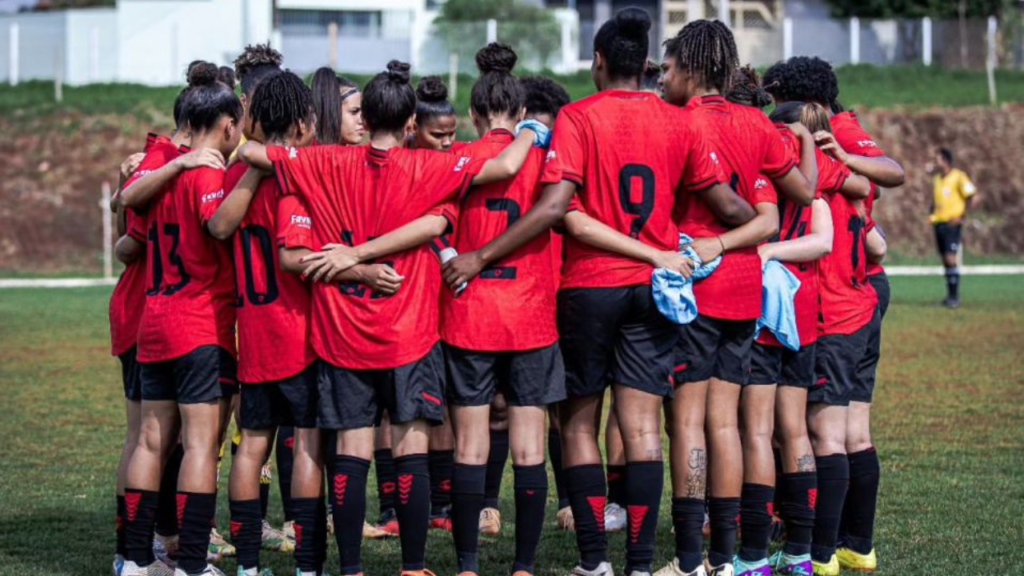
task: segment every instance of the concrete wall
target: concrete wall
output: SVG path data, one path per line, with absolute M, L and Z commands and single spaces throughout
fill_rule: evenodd
M 53 78 L 60 62 L 65 56 L 65 44 L 66 12 L 56 13 L 28 13 L 11 15 L 0 17 L 0 77 L 7 81 L 11 76 L 11 43 L 12 27 L 17 26 L 18 48 L 16 58 L 19 81 Z

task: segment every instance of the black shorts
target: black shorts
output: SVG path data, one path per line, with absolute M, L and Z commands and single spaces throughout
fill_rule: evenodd
M 210 402 L 237 393 L 236 368 L 236 360 L 227 350 L 215 345 L 207 345 L 198 348 L 181 357 L 167 361 L 151 363 L 141 363 L 142 396 L 143 400 L 156 401 L 174 401 L 180 404 L 194 404 Z
M 728 382 L 742 385 L 746 384 L 750 375 L 751 363 L 751 353 L 756 325 L 756 320 L 733 321 L 717 319 L 699 315 L 691 323 L 677 328 L 681 335 L 674 356 L 674 379 L 676 385 L 694 382 L 699 382 L 714 378 Z
M 497 391 L 501 391 L 509 406 L 545 406 L 565 399 L 565 371 L 558 343 L 542 348 L 524 351 L 488 352 L 468 350 L 445 344 L 444 349 L 448 380 L 448 398 L 451 404 L 457 406 L 486 406 L 491 404 Z
M 443 424 L 444 412 L 444 359 L 440 344 L 436 344 L 423 358 L 393 369 L 353 370 L 337 367 L 325 361 L 320 362 L 318 382 L 320 398 L 318 424 L 321 429 L 344 430 L 379 426 L 382 411 L 387 410 L 392 424 L 401 424 L 423 419 L 433 424 Z
M 134 346 L 118 357 L 121 363 L 122 369 L 122 379 L 124 391 L 124 395 L 127 401 L 140 402 L 142 398 L 141 366 L 136 359 L 137 347 Z
M 264 430 L 282 426 L 292 426 L 300 428 L 316 428 L 318 411 L 318 367 L 315 361 L 302 372 L 286 379 L 260 383 L 245 383 L 241 385 L 240 414 L 240 428 L 250 430 Z
M 891 287 L 887 276 L 884 271 L 878 274 L 869 276 L 868 281 L 874 289 L 878 297 L 878 308 L 881 318 L 884 319 L 890 302 L 891 294 Z
M 796 351 L 780 346 L 765 345 L 755 342 L 752 347 L 751 358 L 751 370 L 747 385 L 768 385 L 772 384 L 809 389 L 815 383 L 815 371 L 816 343 L 805 345 Z
M 857 331 L 848 335 L 820 336 L 817 343 L 815 381 L 808 394 L 808 402 L 837 406 L 848 406 L 854 395 L 854 390 L 863 390 L 863 386 L 860 382 L 860 372 L 859 368 L 867 353 L 867 346 L 873 323 L 878 320 L 877 310 L 872 320 Z
M 669 380 L 672 368 L 672 353 L 678 339 L 678 326 L 670 322 L 657 310 L 649 285 L 612 288 L 581 288 L 560 290 L 557 299 L 557 316 L 561 348 L 565 366 L 567 396 L 571 398 L 601 394 L 611 382 L 660 396 L 669 396 L 672 390 Z
M 961 231 L 962 227 L 960 224 L 940 223 L 936 223 L 934 226 L 938 252 L 942 255 L 951 254 L 956 254 L 959 250 L 961 243 Z

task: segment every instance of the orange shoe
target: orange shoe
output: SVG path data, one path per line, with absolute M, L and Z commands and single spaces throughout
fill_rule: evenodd
M 534 575 L 526 571 L 517 571 L 511 576 L 532 576 Z
M 421 570 L 404 570 L 400 572 L 400 576 L 436 576 L 432 571 L 425 569 Z
M 499 534 L 501 529 L 501 518 L 500 511 L 495 508 L 484 508 L 481 512 L 479 522 L 479 533 L 483 535 L 493 536 Z
M 391 537 L 395 537 L 399 536 L 400 532 L 399 524 L 397 520 L 397 515 L 394 509 L 391 509 L 380 515 L 376 528 L 386 533 Z

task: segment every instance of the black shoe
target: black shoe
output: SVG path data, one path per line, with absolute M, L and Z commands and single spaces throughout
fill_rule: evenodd
M 945 307 L 951 309 L 956 309 L 960 307 L 960 300 L 952 298 L 945 298 L 941 304 Z

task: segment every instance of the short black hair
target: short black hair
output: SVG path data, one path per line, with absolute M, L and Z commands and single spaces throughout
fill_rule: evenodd
M 426 76 L 420 80 L 416 89 L 416 96 L 417 100 L 416 111 L 417 122 L 426 122 L 435 118 L 453 116 L 457 115 L 455 109 L 448 97 L 448 88 L 439 76 Z
M 615 17 L 602 25 L 594 38 L 594 51 L 601 54 L 606 61 L 609 74 L 613 79 L 638 78 L 642 75 L 649 51 L 649 32 L 652 26 L 652 20 L 648 13 L 640 8 L 630 7 L 618 12 Z
M 943 159 L 947 164 L 952 165 L 954 157 L 952 151 L 947 148 L 943 147 L 938 149 L 938 153 Z
M 386 71 L 379 73 L 370 80 L 364 89 L 363 116 L 365 122 L 371 131 L 380 131 L 395 132 L 402 131 L 408 120 L 416 113 L 416 95 L 410 83 L 410 65 L 393 59 L 388 63 Z
M 236 88 L 236 79 L 234 70 L 232 68 L 225 66 L 220 66 L 218 70 L 217 80 L 224 84 L 233 90 Z
M 654 90 L 658 89 L 661 73 L 660 65 L 651 60 L 647 60 L 644 71 L 641 77 L 641 90 Z
M 666 57 L 674 58 L 676 67 L 698 77 L 705 87 L 717 89 L 720 93 L 725 94 L 730 90 L 735 72 L 739 67 L 738 51 L 732 31 L 722 21 L 702 20 L 691 21 L 674 37 L 665 42 Z
M 800 122 L 802 113 L 805 105 L 804 102 L 790 100 L 777 105 L 769 117 L 772 122 L 777 123 L 792 124 Z
M 269 77 L 261 81 L 255 90 L 249 110 L 250 117 L 259 124 L 266 136 L 271 139 L 280 139 L 287 135 L 293 126 L 301 121 L 308 121 L 313 115 L 313 101 L 311 92 L 302 79 L 288 70 Z
M 283 61 L 283 55 L 267 43 L 246 46 L 242 53 L 234 62 L 235 74 L 241 83 L 242 93 L 251 96 L 259 82 L 271 75 L 280 72 Z
M 520 84 L 524 90 L 526 110 L 528 114 L 549 114 L 553 117 L 557 116 L 561 108 L 571 102 L 571 98 L 563 86 L 550 78 L 543 76 L 528 76 L 520 79 Z
M 517 55 L 509 45 L 494 42 L 483 47 L 476 53 L 475 60 L 481 75 L 475 83 L 471 91 L 471 107 L 478 116 L 486 118 L 491 114 L 499 114 L 516 115 L 522 107 L 525 97 L 517 79 L 511 73 L 518 59 Z
M 210 128 L 216 124 L 222 115 L 227 115 L 237 122 L 241 118 L 242 114 L 241 102 L 232 89 L 217 80 L 218 69 L 216 65 L 205 62 L 198 62 L 191 66 L 188 77 L 189 87 L 183 106 L 187 112 L 187 123 L 194 130 L 201 130 Z
M 819 103 L 837 113 L 843 110 L 838 100 L 839 92 L 838 80 L 832 67 L 828 62 L 817 57 L 798 56 L 773 65 L 766 71 L 763 80 L 766 89 L 778 101 L 794 100 Z
M 760 109 L 764 108 L 772 103 L 772 96 L 763 88 L 761 79 L 755 69 L 749 65 L 738 69 L 734 72 L 731 89 L 725 96 L 731 102 Z

